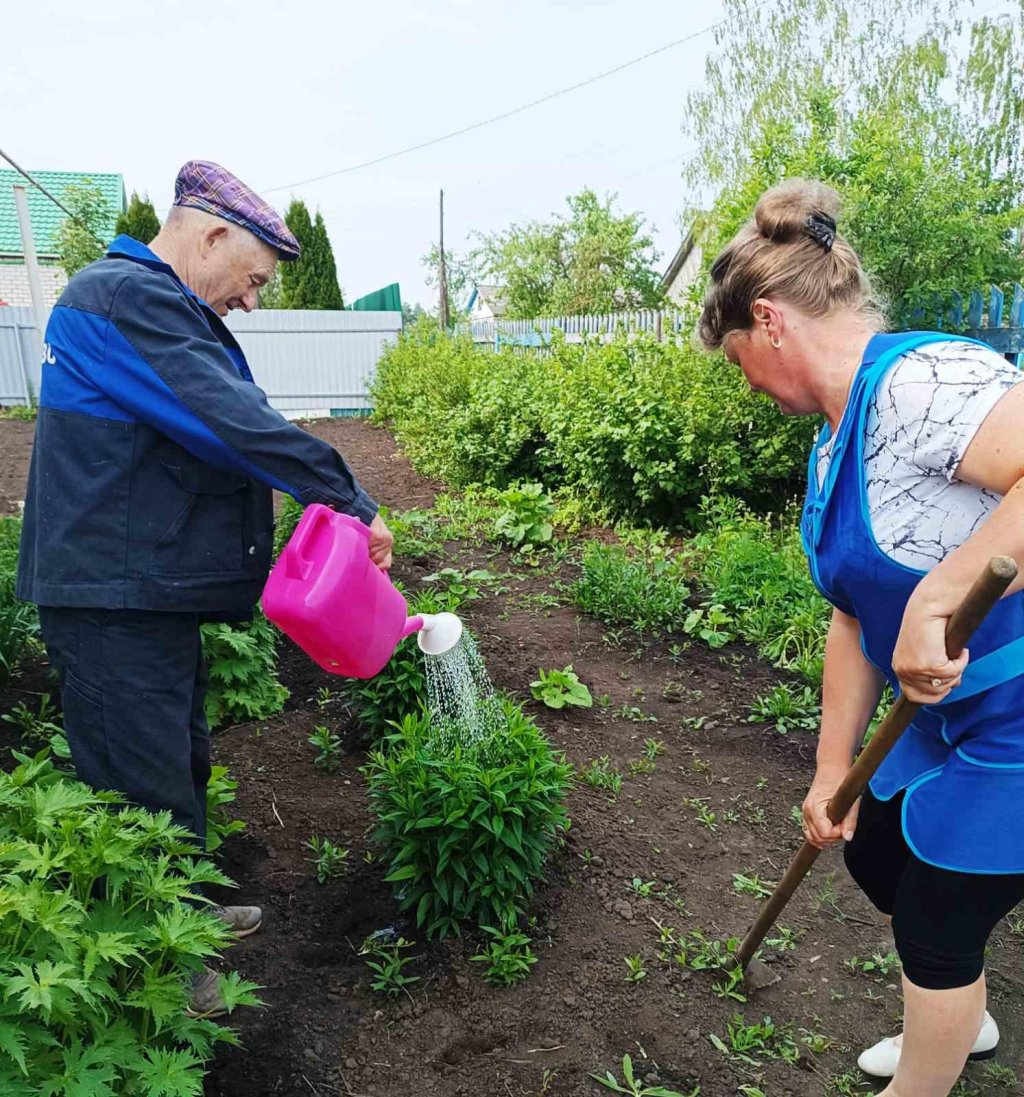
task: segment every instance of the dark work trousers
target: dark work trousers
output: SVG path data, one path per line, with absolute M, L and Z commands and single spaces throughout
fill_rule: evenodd
M 204 711 L 207 675 L 201 647 L 199 615 L 193 613 L 39 607 L 41 631 L 51 662 L 60 675 L 65 730 L 78 778 L 95 789 L 119 790 L 130 802 L 155 812 L 169 809 L 175 822 L 189 829 L 204 845 L 206 789 L 210 774 L 209 730 Z

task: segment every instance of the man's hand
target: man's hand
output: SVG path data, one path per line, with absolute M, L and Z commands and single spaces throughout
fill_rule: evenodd
M 392 556 L 393 536 L 382 518 L 377 513 L 370 526 L 369 552 L 372 562 L 384 571 L 392 566 Z

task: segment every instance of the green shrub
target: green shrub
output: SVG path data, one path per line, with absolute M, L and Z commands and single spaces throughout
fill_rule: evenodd
M 432 745 L 430 720 L 426 714 L 408 715 L 384 748 L 373 753 L 365 770 L 370 788 L 371 805 L 379 823 L 376 834 L 389 864 L 388 880 L 396 885 L 396 895 L 403 910 L 415 910 L 416 924 L 430 936 L 457 933 L 461 923 L 471 920 L 483 925 L 504 926 L 513 923 L 533 893 L 551 847 L 569 822 L 563 803 L 572 769 L 516 704 L 501 699 L 506 726 L 496 734 L 467 749 L 457 745 L 450 751 L 436 751 Z
M 7 1097 L 84 1097 L 201 1095 L 205 1064 L 217 1042 L 238 1043 L 235 1032 L 209 1019 L 187 1018 L 188 977 L 232 942 L 229 930 L 217 917 L 185 902 L 200 884 L 230 884 L 208 859 L 198 858 L 185 830 L 172 824 L 169 813 L 151 814 L 139 808 L 123 807 L 115 793 L 97 793 L 55 770 L 45 749 L 33 758 L 17 754 L 18 767 L 0 775 L 0 1073 L 0 1091 Z M 221 990 L 229 1005 L 255 1004 L 254 986 L 231 975 L 221 978 Z
M 211 775 L 207 785 L 206 802 L 206 818 L 207 830 L 206 849 L 208 853 L 214 853 L 222 846 L 225 839 L 231 835 L 244 832 L 246 825 L 244 821 L 230 818 L 228 805 L 235 803 L 238 782 L 230 777 L 227 766 L 214 765 L 211 769 Z
M 536 959 L 530 948 L 531 938 L 513 927 L 496 928 L 484 925 L 483 930 L 490 938 L 480 953 L 471 957 L 471 962 L 484 963 L 488 965 L 483 974 L 483 979 L 491 985 L 508 987 L 527 978 Z
M 38 414 L 38 405 L 34 403 L 27 405 L 13 405 L 0 408 L 0 419 L 27 421 L 36 421 Z
M 501 510 L 495 523 L 495 532 L 500 540 L 514 548 L 527 550 L 551 542 L 554 532 L 551 519 L 555 511 L 555 505 L 541 483 L 529 483 L 510 486 L 497 497 Z
M 17 600 L 14 594 L 22 523 L 20 518 L 5 516 L 0 518 L 0 687 L 5 684 L 38 631 L 38 619 L 35 605 Z
M 707 498 L 702 505 L 702 531 L 686 544 L 680 561 L 710 602 L 723 607 L 731 617 L 730 629 L 757 646 L 775 665 L 792 670 L 816 686 L 820 686 L 825 637 L 831 616 L 831 609 L 813 585 L 795 521 L 789 516 L 781 522 L 752 514 L 742 502 L 726 497 Z
M 292 535 L 305 508 L 290 496 L 284 495 L 281 499 L 280 506 L 275 516 L 273 553 L 276 560 Z
M 688 612 L 687 602 L 690 592 L 669 558 L 661 556 L 646 560 L 642 557 L 632 557 L 623 545 L 609 545 L 594 541 L 588 543 L 584 552 L 581 576 L 572 589 L 574 600 L 584 610 L 610 625 L 627 625 L 642 633 L 681 630 Z
M 468 340 L 450 338 L 428 325 L 416 325 L 387 348 L 377 366 L 371 388 L 375 419 L 393 423 L 414 463 L 424 472 L 457 483 L 466 482 L 465 474 L 458 471 L 461 459 L 445 443 L 453 437 L 450 420 L 453 412 L 467 405 L 471 377 L 477 365 L 472 346 Z
M 530 683 L 531 694 L 534 699 L 542 701 L 547 707 L 558 710 L 568 706 L 592 708 L 593 700 L 589 688 L 581 682 L 571 664 L 561 670 L 554 669 L 547 671 L 539 669 L 539 679 Z
M 776 503 L 801 481 L 814 426 L 809 420 L 784 418 L 769 400 L 751 393 L 740 371 L 681 342 L 659 343 L 644 335 L 622 335 L 612 341 L 569 344 L 557 338 L 544 356 L 505 349 L 498 351 L 476 348 L 465 338 L 452 339 L 415 329 L 386 352 L 372 387 L 377 417 L 390 422 L 417 467 L 456 486 L 475 484 L 503 487 L 521 480 L 542 482 L 549 491 L 563 489 L 615 514 L 677 524 L 687 519 L 710 490 L 736 493 L 759 507 Z
M 276 648 L 277 632 L 257 607 L 251 621 L 244 625 L 234 626 L 222 623 L 202 625 L 203 652 L 209 668 L 209 685 L 204 707 L 211 730 L 230 720 L 238 722 L 265 719 L 280 711 L 290 693 L 279 681 L 276 666 Z
M 389 512 L 387 507 L 381 506 L 381 516 L 388 526 L 394 538 L 393 552 L 396 557 L 423 557 L 444 551 L 446 535 L 434 511 L 414 509 L 401 512 Z

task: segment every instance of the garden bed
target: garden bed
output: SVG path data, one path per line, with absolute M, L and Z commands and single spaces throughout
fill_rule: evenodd
M 528 979 L 510 989 L 491 988 L 480 978 L 478 935 L 428 943 L 398 907 L 370 839 L 372 824 L 361 766 L 366 762 L 366 736 L 337 694 L 340 682 L 321 672 L 286 640 L 279 647 L 281 678 L 292 694 L 284 711 L 270 720 L 228 727 L 214 735 L 214 757 L 239 780 L 237 812 L 249 829 L 226 843 L 222 867 L 239 885 L 238 898 L 265 908 L 264 927 L 229 953 L 231 965 L 263 986 L 267 1009 L 240 1011 L 233 1019 L 246 1048 L 221 1050 L 206 1082 L 207 1097 L 361 1094 L 376 1097 L 529 1097 L 607 1093 L 589 1075 L 612 1070 L 621 1082 L 623 1054 L 649 1084 L 704 1097 L 873 1093 L 854 1067 L 857 1052 L 899 1023 L 898 972 L 863 963 L 893 947 L 885 924 L 847 881 L 837 854 L 824 857 L 782 920 L 795 947 L 766 949 L 783 980 L 745 1004 L 713 994 L 714 975 L 675 962 L 656 922 L 692 944 L 698 931 L 711 940 L 742 934 L 758 910 L 758 898 L 736 891 L 735 875 L 776 882 L 800 837 L 790 812 L 801 801 L 814 769 L 814 738 L 747 721 L 751 703 L 781 676 L 740 643 L 717 650 L 679 636 L 645 645 L 580 614 L 557 584 L 575 579 L 574 564 L 527 566 L 486 544 L 461 542 L 439 555 L 397 561 L 394 574 L 413 591 L 438 567 L 483 568 L 504 577 L 463 609 L 496 685 L 526 700 L 538 670 L 572 665 L 595 699 L 594 708 L 551 710 L 531 700 L 525 708 L 580 771 L 599 759 L 623 777 L 618 796 L 580 780 L 567 799 L 572 824 L 528 913 L 536 963 Z M 369 491 L 394 510 L 430 507 L 436 490 L 397 457 L 391 436 L 362 422 L 336 419 L 314 427 L 346 455 Z M 1024 939 L 1008 925 L 992 941 L 989 971 L 992 1010 L 1004 1029 L 999 1062 L 1016 1070 L 1022 1045 L 1020 962 Z M 419 979 L 395 999 L 375 994 L 360 946 L 368 935 L 387 926 L 416 942 L 408 972 Z M 0 423 L 0 451 L 6 458 L 0 505 L 18 499 L 17 468 L 27 468 L 30 424 Z M 306 843 L 314 834 L 351 851 L 341 877 L 318 885 Z M 324 724 L 342 739 L 340 766 L 329 774 L 316 769 L 307 736 Z M 28 670 L 0 698 L 0 714 L 41 686 L 38 670 Z M 984 1093 L 1018 1093 L 976 1066 L 968 1076 Z M 779 1030 L 774 1039 L 728 1026 L 738 1014 L 751 1027 L 770 1016 Z M 631 982 L 627 956 L 646 975 Z

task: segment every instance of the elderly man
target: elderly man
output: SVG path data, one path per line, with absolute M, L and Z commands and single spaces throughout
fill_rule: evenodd
M 371 556 L 380 567 L 390 566 L 391 535 L 340 454 L 282 417 L 254 383 L 240 348 L 222 319 L 232 309 L 252 310 L 279 260 L 296 260 L 300 247 L 279 216 L 244 184 L 218 165 L 192 160 L 180 170 L 167 223 L 148 247 L 124 235 L 114 240 L 107 255 L 73 277 L 54 309 L 47 329 L 39 412 L 25 509 L 18 596 L 38 604 L 43 639 L 61 678 L 65 727 L 78 777 L 95 788 L 110 788 L 152 811 L 167 810 L 203 842 L 210 738 L 204 712 L 206 677 L 198 628 L 204 620 L 246 619 L 258 599 L 271 562 L 273 487 L 303 503 L 320 502 L 355 516 L 369 526 Z M 215 908 L 239 936 L 256 931 L 263 917 L 258 907 Z M 193 1010 L 219 1013 L 216 977 L 209 973 L 193 987 Z

